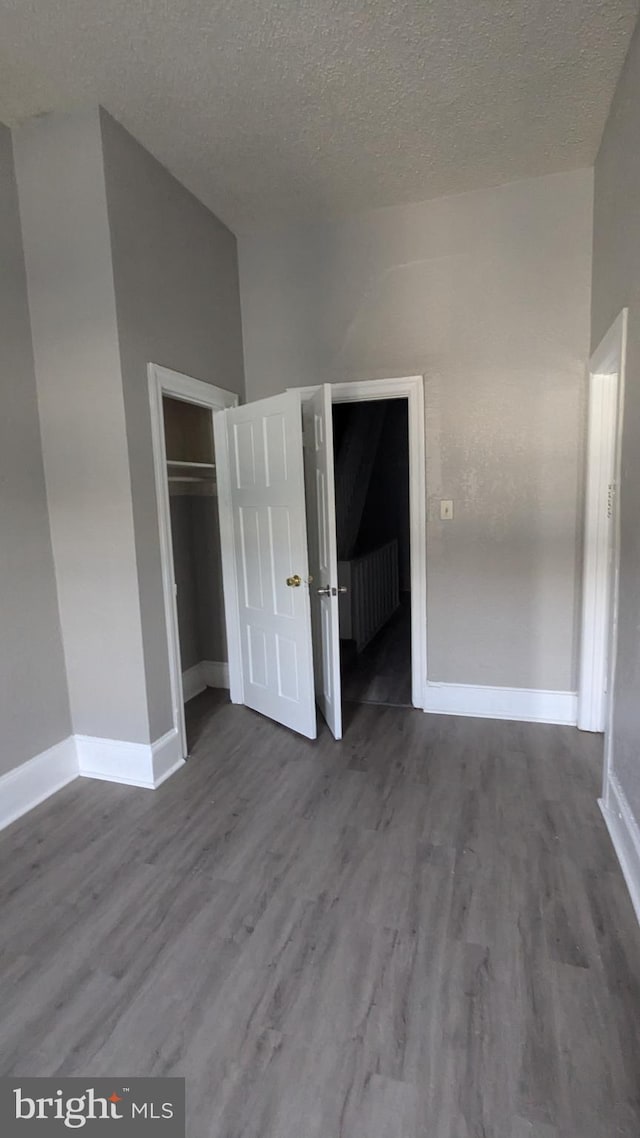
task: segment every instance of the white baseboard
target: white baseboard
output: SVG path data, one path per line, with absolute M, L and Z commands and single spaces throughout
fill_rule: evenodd
M 177 729 L 173 728 L 166 734 L 151 745 L 154 789 L 167 779 L 185 763 L 181 750 L 180 736 Z
M 184 764 L 177 730 L 173 729 L 152 744 L 133 743 L 86 736 L 71 736 L 0 777 L 0 830 L 9 825 L 79 776 L 155 789 Z
M 78 750 L 79 772 L 81 776 L 149 788 L 154 788 L 154 782 L 151 745 L 124 741 L 77 735 L 76 740 Z
M 182 672 L 183 700 L 187 702 L 206 689 L 207 685 L 203 673 L 203 663 L 199 662 L 188 669 Z
M 207 687 L 229 689 L 229 667 L 227 662 L 211 661 L 202 661 L 203 674 Z
M 513 688 L 446 683 L 426 682 L 424 712 L 531 722 L 540 722 L 575 726 L 577 722 L 577 693 L 536 689 Z
M 202 661 L 182 673 L 183 693 L 184 702 L 187 702 L 208 687 L 215 688 L 229 688 L 229 667 L 227 662 L 213 661 Z
M 132 785 L 153 790 L 183 764 L 177 730 L 172 730 L 153 744 L 137 743 L 76 735 L 80 776 Z
M 638 921 L 640 924 L 640 827 L 633 814 L 625 794 L 615 774 L 610 771 L 606 792 L 606 798 L 600 800 L 599 804 L 608 829 L 619 862 L 621 867 Z
M 70 736 L 44 751 L 0 777 L 0 829 L 4 828 L 29 811 L 76 778 L 78 774 L 78 764 L 74 737 Z

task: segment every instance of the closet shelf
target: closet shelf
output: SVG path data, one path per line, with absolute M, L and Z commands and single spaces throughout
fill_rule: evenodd
M 167 467 L 177 470 L 186 469 L 196 471 L 202 471 L 204 476 L 204 471 L 215 471 L 215 463 L 206 463 L 167 459 Z
M 215 464 L 174 460 L 167 460 L 167 467 L 168 479 L 170 483 L 180 482 L 184 483 L 205 482 L 213 482 L 216 476 L 215 471 Z
M 169 483 L 196 483 L 209 482 L 214 480 L 201 478 L 203 477 L 184 475 L 173 475 L 168 478 Z

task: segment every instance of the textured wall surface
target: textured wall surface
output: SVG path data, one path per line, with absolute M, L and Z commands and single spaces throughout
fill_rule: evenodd
M 413 205 L 374 211 L 341 223 L 287 229 L 239 240 L 247 397 L 252 400 L 297 384 L 415 374 L 426 375 L 428 654 L 431 680 L 575 691 L 581 495 L 591 269 L 592 172 L 576 171 Z M 439 521 L 439 498 L 454 498 L 454 521 Z
M 236 232 L 250 227 L 357 212 L 377 206 L 410 202 L 592 164 L 638 10 L 638 0 L 399 0 L 218 0 L 213 4 L 197 0 L 108 0 L 0 0 L 3 58 L 0 74 L 0 118 L 12 122 L 49 110 L 100 102 Z
M 638 696 L 640 686 L 640 230 L 640 36 L 636 33 L 615 97 L 596 164 L 595 176 L 592 323 L 592 348 L 596 347 L 622 308 L 628 305 L 629 313 L 620 505 L 621 513 L 621 548 L 618 651 L 614 697 L 613 766 L 640 824 L 640 718 Z
M 73 726 L 75 733 L 139 742 L 149 739 L 130 479 L 106 201 L 97 111 L 63 116 L 47 116 L 29 121 L 16 134 L 16 162 L 25 250 L 44 461 Z
M 0 661 L 0 775 L 70 735 L 71 728 L 69 707 L 46 497 L 24 263 L 10 132 L 0 125 L 0 365 L 1 413 L 0 418 Z
M 154 362 L 242 395 L 244 381 L 236 241 L 234 236 L 110 116 L 101 112 L 105 180 L 111 238 L 118 329 L 135 528 L 136 551 L 151 736 L 158 739 L 171 727 L 171 708 L 147 376 L 147 362 Z

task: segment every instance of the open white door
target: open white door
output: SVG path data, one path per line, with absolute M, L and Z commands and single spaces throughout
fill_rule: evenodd
M 316 729 L 304 485 L 304 476 L 300 396 L 294 392 L 287 393 L 219 413 L 215 420 L 221 534 L 232 543 L 234 556 L 222 554 L 232 698 L 310 738 L 316 738 Z
M 342 738 L 342 726 L 337 551 L 332 408 L 331 387 L 326 383 L 303 403 L 309 563 L 312 575 L 311 592 L 316 696 L 319 707 L 335 739 Z

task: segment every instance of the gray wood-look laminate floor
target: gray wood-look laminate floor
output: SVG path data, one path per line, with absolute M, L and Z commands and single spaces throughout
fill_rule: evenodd
M 205 693 L 188 705 L 194 758 L 156 793 L 80 779 L 0 835 L 2 904 L 1 1069 L 4 1073 L 87 1075 L 181 1074 L 187 1076 L 188 1138 L 636 1138 L 640 1133 L 640 933 L 597 806 L 601 741 L 568 728 L 434 717 L 407 709 L 354 707 L 344 742 L 335 745 L 325 729 L 315 746 L 224 700 L 220 693 Z

